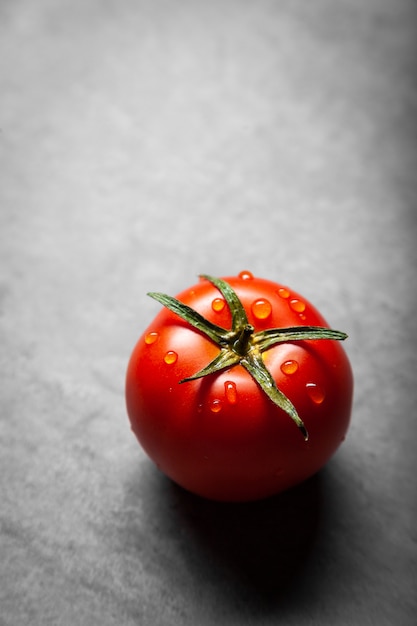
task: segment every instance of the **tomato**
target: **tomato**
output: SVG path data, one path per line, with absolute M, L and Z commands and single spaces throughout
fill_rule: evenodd
M 249 501 L 267 497 L 292 487 L 316 473 L 330 458 L 344 439 L 349 425 L 353 390 L 353 378 L 349 361 L 340 342 L 346 338 L 345 334 L 331 329 L 316 308 L 302 296 L 283 285 L 253 276 L 250 272 L 241 272 L 238 276 L 218 279 L 206 275 L 175 298 L 157 293 L 148 294 L 164 306 L 139 339 L 129 360 L 126 378 L 126 406 L 132 429 L 146 453 L 167 476 L 187 490 L 204 497 L 222 501 Z

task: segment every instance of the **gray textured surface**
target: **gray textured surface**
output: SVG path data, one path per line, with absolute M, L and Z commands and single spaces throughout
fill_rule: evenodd
M 19 0 L 0 3 L 0 439 L 0 623 L 5 626 L 85 625 L 182 625 L 413 626 L 416 612 L 416 358 L 415 354 L 416 268 L 416 4 L 410 0 L 225 1 Z M 350 333 L 347 348 L 357 380 L 351 433 L 340 451 L 316 478 L 283 496 L 254 505 L 233 507 L 206 503 L 184 493 L 158 474 L 137 445 L 128 428 L 123 393 L 125 367 L 134 342 L 158 308 L 144 294 L 151 289 L 174 293 L 193 283 L 198 272 L 227 275 L 244 269 L 288 284 L 314 302 L 333 325 Z

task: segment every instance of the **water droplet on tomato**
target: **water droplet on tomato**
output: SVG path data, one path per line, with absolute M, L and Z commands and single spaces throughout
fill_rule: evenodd
M 292 299 L 289 304 L 292 309 L 293 310 L 298 313 L 303 313 L 306 307 L 305 303 L 302 301 L 298 299 Z
M 234 382 L 230 381 L 226 381 L 224 384 L 225 389 L 225 393 L 227 401 L 231 404 L 236 404 L 238 398 L 237 397 L 237 392 L 236 385 Z
M 151 331 L 153 332 L 149 332 L 145 337 L 145 343 L 148 345 L 150 345 L 154 343 L 158 340 L 159 336 L 159 333 L 157 332 Z
M 212 302 L 212 309 L 216 312 L 220 312 L 224 309 L 225 305 L 226 304 L 224 299 L 220 298 L 215 298 Z
M 306 319 L 306 315 L 304 313 L 300 313 L 299 316 L 299 318 L 303 321 L 307 320 Z
M 289 298 L 290 294 L 289 290 L 287 288 L 281 287 L 283 288 L 278 289 L 278 295 L 282 298 L 286 299 Z
M 238 276 L 243 280 L 249 280 L 253 279 L 253 275 L 250 271 L 244 270 L 245 271 L 241 271 Z
M 314 383 L 307 383 L 306 388 L 308 394 L 311 400 L 316 404 L 320 404 L 324 401 L 325 397 L 325 394 L 322 388 L 318 385 Z
M 178 354 L 174 351 L 169 351 L 165 354 L 164 358 L 164 362 L 169 365 L 170 365 L 174 364 L 177 360 L 178 358 Z
M 297 361 L 293 360 L 288 360 L 281 364 L 281 369 L 284 374 L 291 375 L 295 373 L 298 369 L 299 365 Z
M 222 407 L 222 403 L 221 400 L 217 399 L 215 399 L 210 402 L 210 409 L 213 413 L 217 413 L 221 411 Z
M 252 312 L 255 318 L 261 320 L 265 320 L 271 315 L 272 309 L 271 303 L 266 299 L 259 299 L 254 301 L 251 307 Z

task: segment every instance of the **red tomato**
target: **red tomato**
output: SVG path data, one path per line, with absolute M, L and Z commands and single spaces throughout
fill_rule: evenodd
M 282 285 L 242 272 L 239 276 L 219 279 L 204 276 L 200 282 L 179 294 L 176 300 L 162 294 L 149 294 L 165 305 L 140 338 L 130 358 L 126 380 L 126 397 L 127 409 L 133 431 L 148 455 L 167 476 L 190 492 L 212 499 L 227 501 L 246 501 L 260 499 L 283 491 L 310 477 L 324 465 L 344 439 L 349 425 L 353 388 L 353 380 L 349 361 L 340 343 L 347 335 L 330 330 L 322 315 L 305 298 Z M 177 301 L 200 313 L 190 323 L 182 309 L 177 310 Z

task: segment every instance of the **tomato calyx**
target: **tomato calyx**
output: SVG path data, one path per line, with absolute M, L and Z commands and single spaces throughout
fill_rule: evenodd
M 204 377 L 239 364 L 245 368 L 262 390 L 275 405 L 286 412 L 298 427 L 306 442 L 308 438 L 308 432 L 294 405 L 279 388 L 264 362 L 262 355 L 265 351 L 281 343 L 310 340 L 343 340 L 347 338 L 346 333 L 328 328 L 315 326 L 298 326 L 282 328 L 272 328 L 255 332 L 255 328 L 249 323 L 244 306 L 233 288 L 225 280 L 207 275 L 200 275 L 218 289 L 223 296 L 229 308 L 232 319 L 232 329 L 226 329 L 215 324 L 187 305 L 168 295 L 155 292 L 148 293 L 149 296 L 156 300 L 206 336 L 219 347 L 219 352 L 214 359 L 198 372 L 179 381 L 183 383 Z

